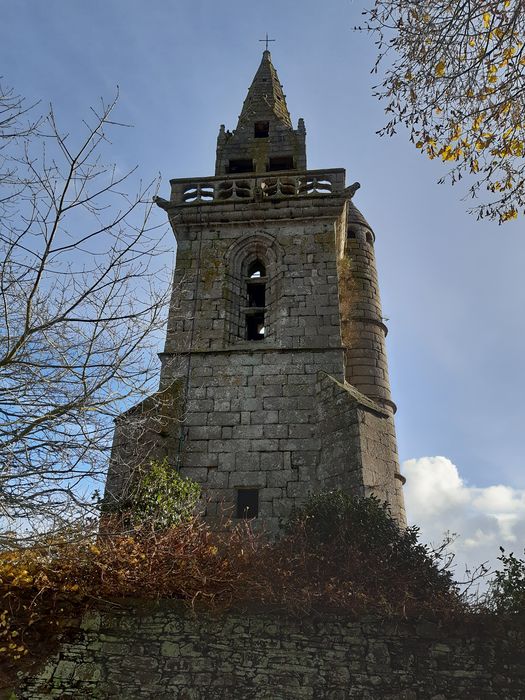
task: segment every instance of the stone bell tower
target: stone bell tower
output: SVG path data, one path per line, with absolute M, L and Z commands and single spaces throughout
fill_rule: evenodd
M 105 497 L 120 499 L 139 464 L 165 456 L 174 467 L 202 484 L 206 499 L 206 516 L 211 519 L 226 511 L 236 518 L 257 518 L 269 531 L 277 531 L 280 521 L 311 492 L 339 488 L 355 494 L 376 494 L 402 524 L 405 520 L 401 477 L 399 469 L 385 347 L 386 328 L 382 318 L 374 254 L 374 232 L 351 200 L 359 185 L 346 186 L 344 169 L 307 170 L 304 120 L 294 129 L 270 52 L 266 49 L 245 100 L 236 129 L 232 133 L 221 126 L 217 143 L 215 177 L 171 180 L 171 200 L 156 200 L 167 213 L 177 241 L 177 258 L 159 391 L 118 419 Z

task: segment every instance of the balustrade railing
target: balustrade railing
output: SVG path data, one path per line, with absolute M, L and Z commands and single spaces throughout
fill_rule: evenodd
M 258 175 L 231 175 L 194 179 L 177 179 L 171 181 L 171 204 L 202 204 L 202 203 L 274 199 L 294 197 L 322 196 L 341 193 L 345 186 L 345 172 L 342 168 L 341 169 L 315 170 L 289 173 L 285 171 Z

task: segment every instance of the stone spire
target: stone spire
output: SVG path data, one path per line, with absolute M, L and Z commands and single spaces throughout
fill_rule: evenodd
M 264 50 L 261 62 L 248 91 L 235 131 L 229 132 L 221 125 L 217 143 L 216 175 L 306 169 L 305 130 L 304 121 L 300 118 L 297 130 L 293 128 L 284 93 L 275 68 L 272 63 L 270 51 Z
M 270 51 L 265 50 L 259 67 L 255 75 L 243 105 L 237 128 L 243 123 L 247 122 L 251 124 L 255 120 L 276 118 L 288 127 L 292 128 L 291 118 L 287 107 L 284 93 L 275 68 L 272 63 Z

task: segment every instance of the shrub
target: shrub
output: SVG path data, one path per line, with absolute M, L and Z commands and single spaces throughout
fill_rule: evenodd
M 131 534 L 101 534 L 73 532 L 33 547 L 0 553 L 0 687 L 12 681 L 18 671 L 47 656 L 70 623 L 98 601 L 125 598 L 176 598 L 192 606 L 200 604 L 219 609 L 264 605 L 284 613 L 301 614 L 326 610 L 355 616 L 367 613 L 388 617 L 448 616 L 465 611 L 448 572 L 440 566 L 440 559 L 418 541 L 418 528 L 400 528 L 377 498 L 355 498 L 338 491 L 313 495 L 291 518 L 286 535 L 277 541 L 270 541 L 261 533 L 254 533 L 246 522 L 216 530 L 191 514 L 200 491 L 162 462 L 144 479 L 134 515 L 138 522 L 155 523 L 155 527 L 137 527 Z
M 194 517 L 162 531 L 147 528 L 125 535 L 82 536 L 77 532 L 66 533 L 33 547 L 0 553 L 0 692 L 14 682 L 19 671 L 28 670 L 53 653 L 63 634 L 74 629 L 85 610 L 102 601 L 129 597 L 150 600 L 159 598 L 178 599 L 192 606 L 201 603 L 216 609 L 224 608 L 242 597 L 242 592 L 249 585 L 252 568 L 250 562 L 258 547 L 249 543 L 252 536 L 244 525 L 222 533 L 215 533 L 198 518 Z
M 489 607 L 495 612 L 501 614 L 512 614 L 525 613 L 525 560 L 517 558 L 512 552 L 507 555 L 504 548 L 500 547 L 501 555 L 498 559 L 503 564 L 503 569 L 495 572 L 494 576 L 490 584 L 487 599 Z
M 354 599 L 374 608 L 383 607 L 385 612 L 395 613 L 413 611 L 422 606 L 428 610 L 441 607 L 458 608 L 459 597 L 450 572 L 442 566 L 441 556 L 419 542 L 419 531 L 417 527 L 401 528 L 391 516 L 386 506 L 373 496 L 356 498 L 341 491 L 331 491 L 312 495 L 301 508 L 295 511 L 288 525 L 288 538 L 284 544 L 292 560 L 299 557 L 303 560 L 304 576 L 321 584 L 328 582 L 331 593 L 326 598 L 340 604 L 350 592 Z
M 199 484 L 191 479 L 183 476 L 165 459 L 161 461 L 153 461 L 146 467 L 138 470 L 139 476 L 125 498 L 115 504 L 103 503 L 101 508 L 105 514 L 117 514 L 121 520 L 133 529 L 142 528 L 148 528 L 160 531 L 176 526 L 191 519 L 201 495 L 201 488 Z

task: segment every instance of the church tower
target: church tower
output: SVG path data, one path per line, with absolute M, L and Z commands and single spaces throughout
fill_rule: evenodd
M 346 186 L 344 169 L 307 170 L 305 125 L 301 118 L 295 130 L 269 50 L 265 50 L 233 133 L 221 126 L 217 142 L 215 176 L 171 180 L 171 199 L 156 201 L 167 213 L 177 241 L 177 257 L 159 391 L 118 418 L 105 498 L 122 498 L 137 466 L 165 456 L 173 467 L 202 484 L 206 502 L 206 517 L 214 519 L 226 511 L 235 518 L 257 518 L 269 531 L 277 531 L 283 519 L 312 492 L 338 488 L 354 494 L 373 494 L 389 504 L 392 514 L 403 524 L 405 516 L 393 417 L 395 406 L 391 400 L 385 346 L 386 329 L 382 316 L 374 254 L 374 232 L 351 200 L 359 185 Z

